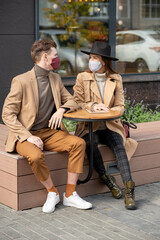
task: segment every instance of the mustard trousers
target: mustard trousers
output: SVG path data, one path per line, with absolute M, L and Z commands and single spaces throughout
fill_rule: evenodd
M 43 142 L 44 144 L 43 149 L 47 151 L 60 152 L 61 152 L 65 151 L 69 153 L 68 166 L 68 172 L 77 173 L 82 173 L 83 169 L 83 164 L 85 152 L 85 141 L 82 139 L 76 136 L 70 135 L 69 133 L 64 131 L 47 128 L 35 131 L 31 131 L 32 135 L 39 137 Z M 31 167 L 33 172 L 38 180 L 43 182 L 47 180 L 49 176 L 50 173 L 45 161 L 44 153 L 35 145 L 27 141 L 22 142 L 18 141 L 17 140 L 16 149 L 17 153 L 26 158 L 28 161 Z

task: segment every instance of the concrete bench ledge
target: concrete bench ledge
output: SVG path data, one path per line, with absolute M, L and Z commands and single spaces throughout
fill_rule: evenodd
M 6 153 L 4 150 L 4 144 L 8 131 L 6 126 L 0 124 L 0 130 L 1 134 L 0 139 L 0 202 L 17 210 L 21 210 L 38 206 L 41 206 L 44 202 L 46 198 L 46 191 L 40 183 L 36 179 L 26 159 L 14 153 Z M 131 129 L 131 137 L 137 140 L 139 143 L 138 147 L 130 163 L 133 179 L 137 185 L 160 181 L 160 121 L 155 122 L 143 123 L 137 124 L 138 128 L 135 130 Z M 52 178 L 60 193 L 61 198 L 64 191 L 65 191 L 67 175 L 67 167 L 68 153 L 44 152 L 46 161 L 51 173 Z M 76 187 L 78 192 L 81 196 L 86 196 L 106 192 L 109 190 L 100 182 L 95 171 L 94 170 L 91 180 L 87 183 Z M 108 163 L 114 163 L 115 160 L 113 154 L 109 148 L 101 144 L 99 147 L 103 157 L 106 168 L 107 168 Z M 88 172 L 88 162 L 85 158 L 84 165 L 84 173 L 80 175 L 80 179 L 85 178 Z M 114 174 L 119 185 L 123 188 L 123 184 L 119 173 Z

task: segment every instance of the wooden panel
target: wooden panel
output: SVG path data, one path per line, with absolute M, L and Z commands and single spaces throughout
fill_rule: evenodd
M 17 177 L 8 173 L 4 172 L 0 170 L 0 186 L 7 189 L 12 191 L 13 192 L 17 193 L 18 189 L 17 188 L 17 181 L 18 181 Z
M 40 191 L 36 191 L 25 193 L 19 194 L 19 210 L 21 210 L 34 207 L 42 206 L 44 203 L 46 199 L 47 194 L 46 190 L 38 190 Z M 81 185 L 77 186 L 76 190 L 81 197 L 107 192 L 109 191 L 107 187 L 98 180 L 92 180 L 85 184 L 86 185 Z M 160 173 L 160 168 L 155 168 L 157 169 L 153 169 L 145 171 L 141 171 L 133 173 L 133 180 L 135 181 L 136 185 L 136 186 L 154 182 L 156 182 L 160 181 L 160 176 L 159 171 Z M 61 202 L 62 200 L 62 196 L 65 191 L 66 186 L 62 184 L 62 186 L 57 187 L 60 194 Z M 117 182 L 121 188 L 124 188 L 120 175 L 115 175 Z M 135 192 L 136 194 L 136 189 Z
M 2 124 L 0 124 L 0 128 L 3 132 L 3 129 L 7 134 L 8 132 L 8 127 L 6 125 Z
M 16 176 L 17 176 L 17 160 L 11 157 L 9 157 L 0 153 L 0 170 L 7 172 Z
M 137 129 L 131 129 L 131 137 L 139 141 L 147 140 L 152 139 L 160 138 L 160 121 L 156 121 L 152 122 L 148 122 L 142 123 L 137 124 Z
M 138 146 L 133 156 L 138 156 L 150 154 L 155 153 L 159 153 L 160 151 L 160 137 L 159 139 L 149 140 L 144 141 L 140 141 L 138 144 Z M 105 159 L 105 161 L 113 160 L 114 158 L 114 156 L 112 152 L 108 147 L 104 145 L 100 145 L 99 147 L 100 151 L 103 156 L 103 159 Z
M 2 149 L 5 149 L 5 144 L 4 146 L 5 138 L 2 137 L 4 136 L 1 136 L 0 141 L 0 146 L 4 148 Z
M 160 143 L 160 137 L 159 139 L 155 139 L 142 141 L 138 142 L 138 146 L 133 156 L 139 156 L 155 153 L 159 153 L 160 151 L 160 147 L 159 149 Z
M 160 168 L 154 168 L 156 169 L 151 169 L 132 173 L 133 180 L 135 181 L 136 186 L 146 184 L 160 181 L 160 176 L 159 171 L 160 173 Z M 107 187 L 102 183 L 98 180 L 92 180 L 90 181 L 84 185 L 80 185 L 76 187 L 77 191 L 80 195 L 81 196 L 87 196 L 95 194 L 107 192 L 109 191 Z M 116 173 L 115 177 L 118 185 L 122 188 L 124 188 L 124 186 L 120 175 Z
M 37 190 L 42 189 L 44 188 L 42 184 L 38 181 L 34 175 L 26 175 L 28 176 L 24 176 L 18 177 L 18 193 L 28 192 Z M 67 180 L 67 171 L 66 169 L 62 169 L 62 170 L 51 171 L 51 176 L 53 180 L 55 186 L 63 185 L 66 184 Z
M 1 183 L 0 192 L 0 202 L 15 209 L 25 209 L 43 205 L 46 199 L 47 193 L 42 184 L 37 181 L 26 159 L 22 158 L 17 154 L 4 153 L 0 153 L 0 185 Z M 160 138 L 159 134 L 160 120 L 159 122 L 149 123 L 144 123 L 139 125 L 137 130 L 132 130 L 133 134 L 139 141 L 138 147 L 133 157 L 130 162 L 133 179 L 136 183 L 136 185 L 140 185 L 148 183 L 160 181 L 160 147 Z M 51 171 L 51 175 L 55 184 L 60 192 L 61 198 L 66 186 L 67 171 L 68 157 L 68 153 L 57 153 L 45 152 L 46 163 Z M 91 179 L 88 183 L 76 187 L 78 192 L 81 196 L 86 196 L 99 193 L 107 192 L 108 190 L 106 186 L 99 180 L 96 172 L 94 171 Z M 105 146 L 101 144 L 100 148 L 105 164 L 114 161 L 114 154 Z M 84 165 L 84 173 L 80 175 L 80 179 L 84 179 L 88 172 L 88 160 L 85 158 Z M 118 183 L 122 188 L 123 186 L 122 180 L 120 174 L 115 174 Z M 6 126 L 0 124 L 0 129 L 2 129 L 4 135 L 7 130 Z M 2 135 L 0 142 L 0 149 L 4 149 Z M 19 194 L 18 198 L 20 203 L 17 202 L 17 190 Z
M 67 168 L 68 160 L 68 154 L 66 153 L 59 153 L 53 152 L 49 154 L 45 153 L 45 160 L 47 165 L 50 170 L 65 169 Z M 22 160 L 18 160 L 17 172 L 17 176 L 21 176 L 29 174 L 32 174 L 32 170 L 26 159 L 20 159 Z
M 114 160 L 115 158 L 113 153 L 108 146 L 104 145 L 99 145 L 99 149 L 103 157 L 103 160 L 106 161 Z
M 24 159 L 19 159 L 17 162 L 17 174 L 18 178 L 20 176 L 31 174 L 33 174 L 31 167 L 28 162 L 27 159 L 23 158 Z
M 39 206 L 43 205 L 46 199 L 47 194 L 46 190 L 38 190 L 40 191 L 35 191 L 19 194 L 18 200 L 19 199 L 18 209 L 20 210 Z M 133 174 L 133 178 L 136 183 L 136 185 L 140 185 L 155 182 L 160 181 L 160 176 L 159 174 L 160 168 L 155 168 L 157 169 L 153 169 L 145 171 L 134 172 Z M 107 186 L 103 185 L 100 181 L 94 180 L 90 181 L 84 185 L 77 186 L 77 191 L 82 197 L 100 193 L 107 192 L 108 192 Z M 16 194 L 15 194 L 11 192 L 6 189 L 0 188 L 0 195 L 4 197 L 1 199 L 1 203 L 2 203 L 15 209 L 16 209 L 16 203 L 15 205 L 16 198 Z M 65 185 L 63 185 L 58 187 L 59 193 L 60 191 L 61 198 L 62 200 L 62 195 L 65 190 Z M 122 181 L 120 176 L 116 174 L 117 183 L 122 187 L 123 187 Z
M 130 162 L 131 171 L 133 172 L 136 171 L 144 170 L 155 168 L 159 168 L 160 166 L 160 153 L 158 153 L 156 154 L 149 155 L 143 156 L 133 157 Z
M 76 187 L 76 189 L 79 195 L 83 197 L 92 195 L 102 193 L 109 192 L 109 191 L 108 187 L 104 184 L 98 179 L 96 180 L 92 180 L 87 183 L 84 184 L 86 185 L 80 185 Z M 121 178 L 119 181 L 119 185 L 121 188 L 122 183 L 121 185 Z M 116 179 L 118 179 L 117 177 L 116 175 Z
M 43 185 L 40 183 L 38 181 L 35 177 L 33 173 L 28 175 L 16 177 L 17 176 L 10 175 L 6 173 L 4 173 L 0 175 L 2 176 L 0 177 L 4 179 L 2 186 L 7 188 L 12 191 L 16 191 L 13 182 L 15 182 L 17 178 L 18 185 L 17 190 L 18 194 L 19 193 L 34 191 L 36 190 L 43 189 Z M 149 155 L 145 156 L 135 157 L 131 160 L 131 169 L 132 173 L 137 171 L 146 170 L 154 168 L 159 168 L 160 166 L 160 160 L 159 162 L 160 157 L 160 153 L 158 154 Z M 66 184 L 67 178 L 67 169 L 61 169 L 57 170 L 51 171 L 51 175 L 54 183 L 57 187 L 58 186 Z M 80 180 L 85 179 L 88 173 L 88 166 L 84 166 L 84 173 L 80 175 Z M 94 171 L 91 179 L 97 179 L 98 177 L 97 173 Z M 107 162 L 105 162 L 105 166 L 107 167 Z
M 7 173 L 2 171 L 0 171 L 0 181 L 2 178 L 1 184 L 3 187 L 9 189 L 9 190 L 17 193 L 21 193 L 39 190 L 44 188 L 42 184 L 37 180 L 33 173 L 32 174 L 18 177 Z M 67 169 L 63 169 L 59 170 L 51 171 L 51 176 L 55 185 L 58 186 L 66 184 L 67 180 Z M 84 173 L 80 175 L 80 179 L 85 179 L 88 173 L 88 166 L 85 166 L 84 169 Z M 93 172 L 92 179 L 98 178 L 98 176 L 96 172 L 94 170 Z
M 67 168 L 68 160 L 68 153 L 51 153 L 45 156 L 47 166 L 48 166 L 50 170 L 66 169 Z M 160 143 L 160 139 L 156 139 L 158 140 L 153 140 L 141 142 L 139 144 L 135 154 L 133 155 L 135 156 L 131 159 L 131 163 L 133 161 L 134 157 L 139 156 L 142 156 L 148 154 L 159 153 L 160 151 L 160 147 L 159 149 Z M 18 176 L 20 176 L 33 173 L 25 158 L 24 160 L 18 161 Z M 100 151 L 102 154 L 104 162 L 110 162 L 115 160 L 115 158 L 112 152 L 107 146 L 101 145 L 100 147 Z M 88 160 L 84 160 L 84 165 L 88 165 Z
M 0 154 L 0 165 L 2 170 L 17 176 L 27 175 L 28 174 L 32 174 L 32 172 L 31 168 L 26 159 L 22 157 L 17 154 L 13 154 L 5 153 L 4 156 L 1 152 Z M 50 170 L 60 169 L 62 168 L 66 168 L 68 163 L 68 153 L 59 153 L 53 152 L 48 154 L 46 151 L 45 155 L 46 163 L 48 166 Z
M 2 186 L 10 190 L 18 193 L 22 193 L 27 192 L 39 190 L 44 188 L 42 184 L 38 181 L 34 175 L 35 174 L 32 174 L 24 176 L 17 177 L 12 175 L 5 172 L 2 172 L 1 177 L 5 180 L 1 183 L 3 184 Z M 59 170 L 51 171 L 51 176 L 55 185 L 58 186 L 66 184 L 67 180 L 67 169 L 63 169 Z M 87 176 L 88 172 L 88 166 L 85 166 L 84 169 L 84 173 L 80 175 L 81 179 L 83 179 Z M 97 178 L 98 176 L 96 172 L 94 170 L 92 178 Z M 14 184 L 17 179 L 17 188 L 16 190 Z M 12 181 L 13 183 L 13 184 L 11 183 Z
M 0 125 L 1 138 L 3 139 L 3 140 L 7 138 L 8 133 L 9 132 L 5 130 L 7 129 L 2 129 Z
M 9 191 L 9 190 L 2 187 L 0 187 L 0 203 L 1 203 L 12 208 L 16 210 L 18 210 L 18 195 L 16 193 Z
M 23 157 L 18 154 L 14 152 L 15 153 L 10 153 L 2 151 L 0 151 L 0 155 L 1 154 L 5 156 L 9 156 L 7 157 L 13 158 L 19 160 L 19 159 L 23 159 Z
M 45 189 L 43 190 L 36 191 L 20 194 L 18 196 L 18 210 L 22 210 L 36 207 L 42 206 L 46 200 L 47 195 L 47 191 Z
M 48 154 L 46 151 L 45 156 L 46 162 L 48 166 L 51 170 L 65 168 L 67 164 L 68 160 L 68 153 L 57 153 L 55 152 Z M 140 142 L 139 143 L 136 151 L 134 155 L 135 156 L 139 156 L 153 153 L 157 153 L 160 152 L 159 145 L 160 147 L 160 139 L 154 139 L 156 140 L 151 140 Z M 7 161 L 7 159 L 16 158 L 23 159 L 23 161 L 19 161 L 18 164 L 18 170 L 17 175 L 20 176 L 25 174 L 29 174 L 31 173 L 31 169 L 28 165 L 28 162 L 22 157 L 17 154 L 4 153 L 4 155 L 1 151 L 0 156 L 0 162 L 2 158 L 3 159 Z M 104 161 L 109 161 L 114 159 L 114 156 L 112 152 L 108 147 L 104 145 L 100 145 L 100 151 L 103 156 Z M 5 167 L 4 163 L 3 166 L 4 167 Z
M 57 169 L 66 168 L 68 159 L 68 154 L 66 153 L 52 153 L 48 155 L 49 154 L 45 153 L 47 155 L 46 157 L 46 161 L 49 168 L 50 169 L 52 170 Z M 159 152 L 160 139 L 156 139 L 155 140 L 149 141 L 140 142 L 137 149 L 135 154 L 133 155 L 135 156 L 158 152 Z M 21 161 L 18 161 L 18 171 L 17 175 L 19 176 L 32 173 L 32 171 L 25 158 Z M 114 157 L 112 152 L 106 146 L 102 145 L 100 146 L 100 150 L 103 156 L 104 160 L 105 161 L 109 161 L 114 160 Z M 5 155 L 10 156 L 12 156 L 16 158 L 19 155 L 5 153 Z M 1 124 L 0 127 L 2 128 L 6 128 L 5 126 Z M 5 165 L 3 161 L 3 171 L 6 164 Z M 54 154 L 59 154 L 56 156 L 56 160 Z M 10 172 L 10 169 L 6 170 L 4 171 L 8 171 Z M 16 174 L 12 172 L 11 172 L 12 174 Z M 6 156 L 3 158 L 6 159 Z M 85 164 L 87 163 L 85 160 Z
M 22 210 L 35 207 L 39 207 L 43 205 L 46 200 L 47 195 L 47 191 L 45 189 L 43 190 L 36 191 L 20 194 L 19 193 L 18 199 L 19 199 L 18 203 L 19 201 L 18 208 L 20 210 Z M 59 192 L 61 200 L 62 201 L 63 192 L 65 191 L 66 186 L 61 186 L 57 188 Z
M 137 171 L 148 169 L 157 168 L 155 167 L 160 167 L 160 153 L 155 153 L 157 154 L 154 154 L 142 156 L 133 157 L 130 161 L 129 163 L 130 163 L 131 170 L 132 172 Z M 107 170 L 107 163 L 111 163 L 116 161 L 105 161 L 104 163 Z
M 155 169 L 151 169 L 142 171 L 134 172 L 132 173 L 133 179 L 135 182 L 136 186 L 141 185 L 142 185 L 155 182 L 159 182 L 160 180 L 160 168 L 153 168 Z
M 0 145 L 0 151 L 6 152 L 5 151 L 5 146 L 4 145 Z

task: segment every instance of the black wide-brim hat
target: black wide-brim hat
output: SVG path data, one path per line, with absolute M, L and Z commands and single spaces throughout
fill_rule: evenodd
M 114 61 L 118 61 L 119 59 L 112 57 L 111 56 L 111 48 L 109 44 L 107 43 L 109 42 L 103 41 L 95 41 L 92 46 L 92 47 L 90 51 L 82 50 L 80 51 L 82 52 L 89 55 L 92 54 L 99 55 L 103 57 L 105 57 L 109 59 Z

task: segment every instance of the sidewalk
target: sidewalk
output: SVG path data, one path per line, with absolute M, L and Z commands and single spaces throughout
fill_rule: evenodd
M 96 195 L 85 198 L 93 204 L 94 208 L 91 210 L 78 210 L 74 208 L 65 207 L 61 204 L 58 205 L 55 212 L 51 214 L 45 214 L 41 212 L 41 208 L 36 208 L 18 212 L 5 206 L 0 203 L 0 239 L 3 240 L 13 239 L 20 240 L 28 240 L 26 239 L 37 240 L 47 239 L 54 240 L 81 240 L 79 239 L 88 240 L 141 240 L 160 240 L 160 183 L 154 183 L 137 187 L 136 188 L 136 199 L 138 210 L 133 211 L 126 210 L 124 206 L 124 197 L 119 200 L 113 198 L 110 193 Z

